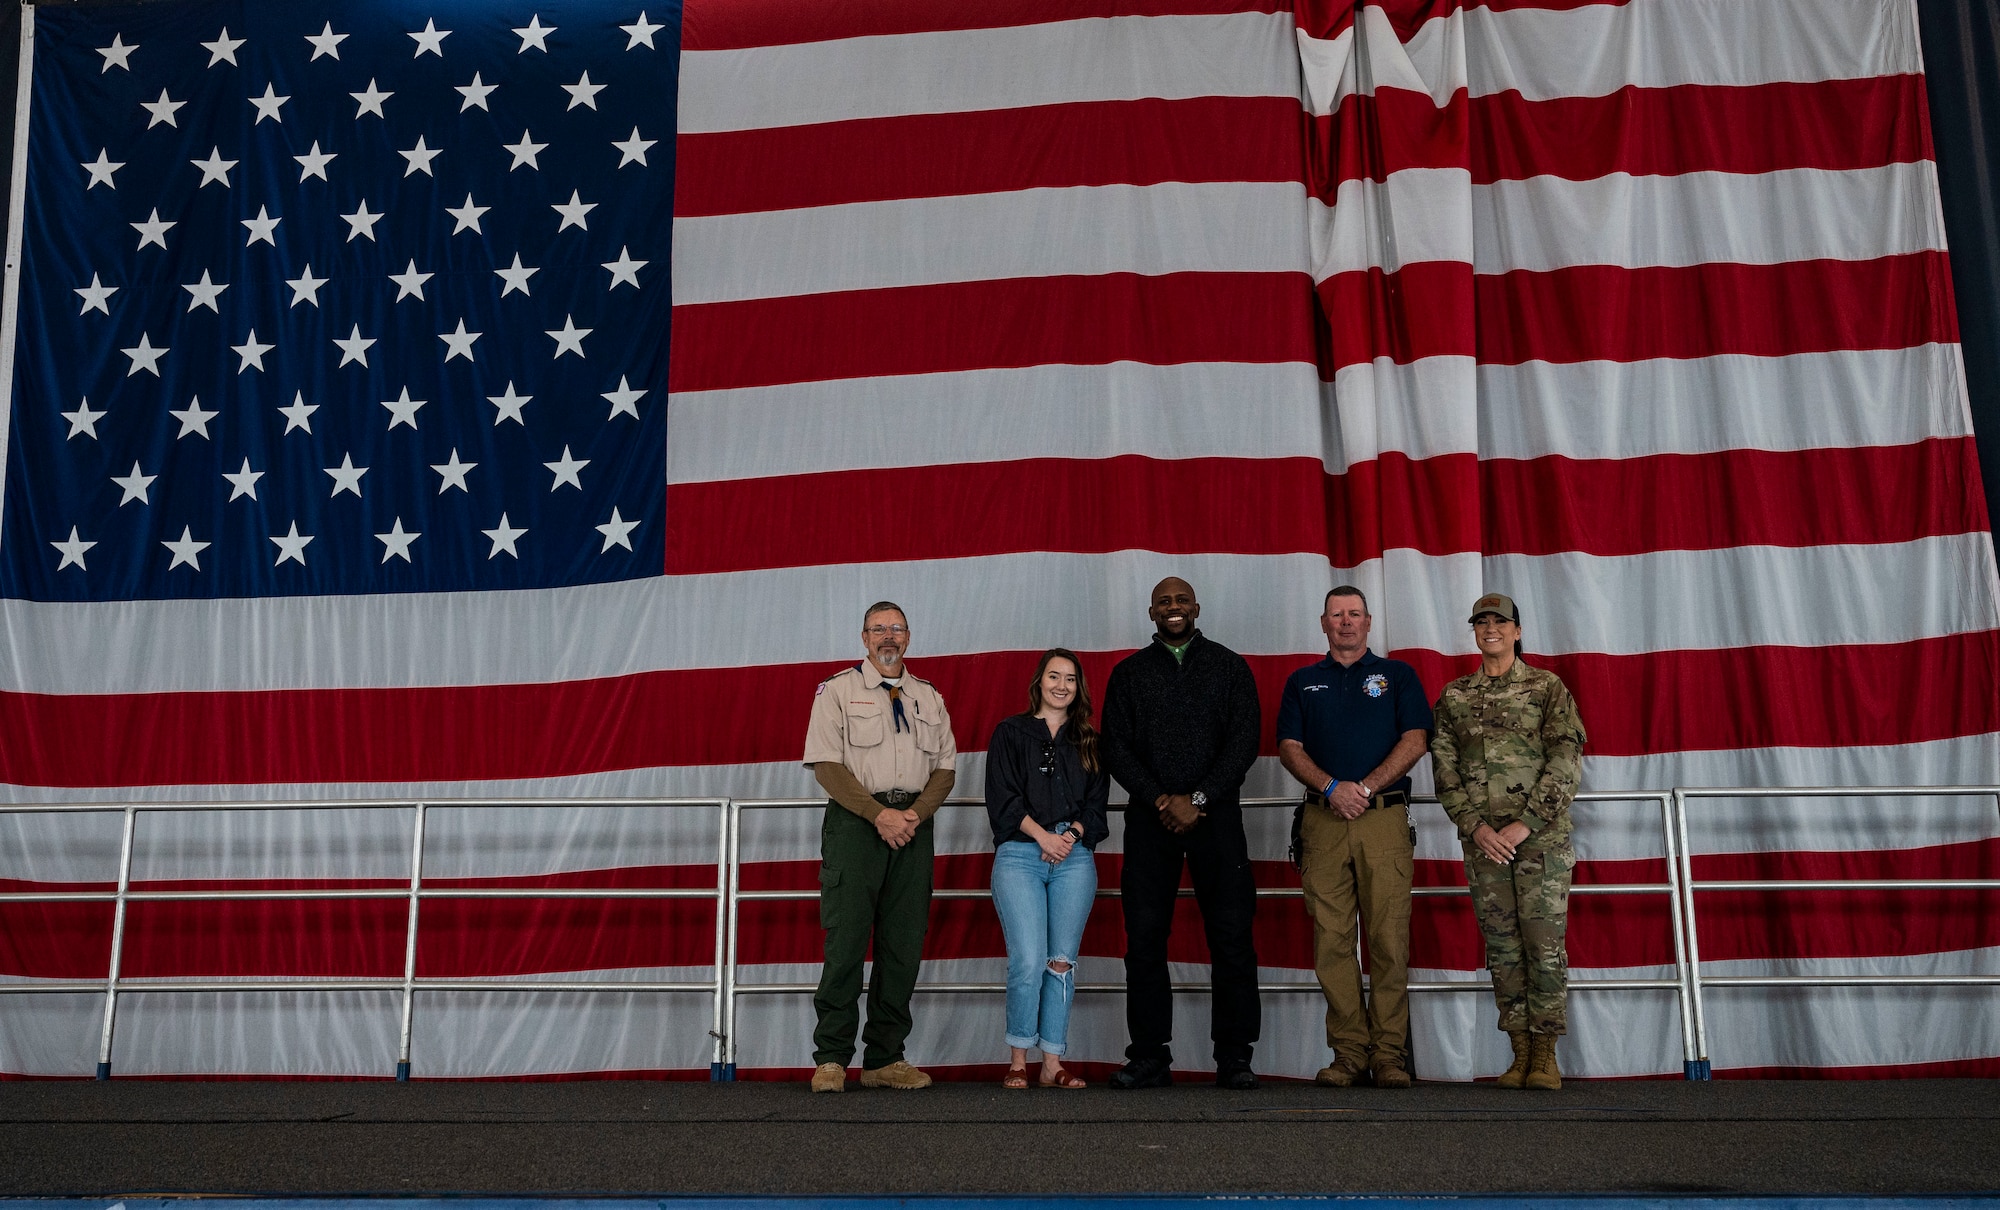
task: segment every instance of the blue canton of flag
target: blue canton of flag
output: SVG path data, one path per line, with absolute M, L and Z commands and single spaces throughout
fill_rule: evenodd
M 679 2 L 259 4 L 237 1 L 38 10 L 35 14 L 25 213 L 0 556 L 0 595 L 56 601 L 540 588 L 657 575 L 663 572 L 670 251 L 680 10 Z

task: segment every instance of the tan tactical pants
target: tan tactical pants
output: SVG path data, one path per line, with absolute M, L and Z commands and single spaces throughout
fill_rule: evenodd
M 1406 808 L 1371 809 L 1349 822 L 1317 803 L 1306 806 L 1302 826 L 1304 898 L 1313 921 L 1316 973 L 1327 1002 L 1326 1027 L 1329 1047 L 1361 1069 L 1370 1066 L 1371 1057 L 1390 1058 L 1409 1066 L 1408 964 L 1413 850 Z M 1365 1008 L 1356 950 L 1357 912 L 1368 937 L 1371 993 Z

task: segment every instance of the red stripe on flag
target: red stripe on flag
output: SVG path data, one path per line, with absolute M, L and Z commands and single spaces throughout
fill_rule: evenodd
M 1926 121 L 1923 77 L 1902 75 L 1810 82 L 1779 82 L 1737 87 L 1687 85 L 1659 88 L 1628 86 L 1605 96 L 1528 100 L 1513 91 L 1476 98 L 1471 104 L 1471 161 L 1475 183 L 1547 175 L 1586 181 L 1611 174 L 1660 175 L 1702 172 L 1758 173 L 1791 169 L 1854 170 L 1932 159 L 1933 152 Z M 1436 157 L 1441 151 L 1426 149 L 1414 155 Z
M 1400 89 L 1378 88 L 1372 93 L 1350 94 L 1331 115 L 1307 115 L 1308 177 L 1315 197 L 1332 204 L 1340 184 L 1349 180 L 1384 181 L 1389 174 L 1409 169 L 1466 167 L 1468 163 L 1468 106 L 1466 90 L 1459 89 L 1441 109 L 1429 94 Z
M 725 50 L 859 37 L 1020 26 L 1094 18 L 1279 12 L 1277 0 L 983 0 L 978 4 L 944 4 L 929 0 L 869 0 L 865 3 L 830 3 L 825 0 L 693 0 L 685 6 L 682 23 L 683 51 Z
M 1031 189 L 1176 182 L 1284 182 L 1301 180 L 1303 150 L 1297 132 L 1298 103 L 1289 97 L 1204 97 L 1058 104 L 962 113 L 922 114 L 730 132 L 683 134 L 677 140 L 675 215 L 693 217 L 888 200 L 953 196 Z M 745 172 L 745 164 L 783 164 L 783 172 Z
M 1478 357 L 1483 364 L 1515 364 L 1535 360 L 1565 363 L 1593 360 L 1629 361 L 1736 354 L 1774 356 L 1841 350 L 1902 348 L 1958 341 L 1948 261 L 1942 252 L 1928 251 L 1861 261 L 1815 260 L 1764 265 L 1713 263 L 1682 267 L 1583 266 L 1544 272 L 1522 271 L 1477 277 Z
M 96 787 L 138 785 L 427 781 L 550 777 L 634 768 L 792 761 L 798 758 L 813 687 L 839 664 L 658 672 L 551 684 L 458 687 L 60 696 L 0 693 L 0 778 L 17 785 Z M 1925 742 L 2000 730 L 2000 633 L 1988 631 L 1874 646 L 1756 648 L 1531 658 L 1561 674 L 1579 698 L 1594 754 L 1614 756 L 1774 746 L 1824 747 Z M 1022 651 L 937 657 L 920 661 L 917 673 L 935 681 L 951 703 L 960 748 L 979 751 L 999 719 L 1016 712 L 1039 653 Z M 1313 655 L 1251 656 L 1263 705 L 1265 754 L 1283 680 Z M 1432 697 L 1447 679 L 1469 670 L 1472 659 L 1429 652 L 1395 652 L 1418 668 Z M 1085 653 L 1086 672 L 1100 685 L 1119 653 Z M 733 687 L 719 699 L 712 691 L 719 676 Z
M 677 306 L 673 312 L 675 348 L 670 371 L 670 390 L 695 391 L 834 379 L 1060 364 L 1235 362 L 1312 362 L 1315 350 L 1305 300 L 1312 283 L 1303 273 L 1188 273 L 1149 276 L 1127 273 L 981 281 Z
M 1340 368 L 1385 357 L 1401 365 L 1434 356 L 1473 356 L 1480 342 L 1474 326 L 1475 300 L 1480 297 L 1470 263 L 1442 261 L 1409 264 L 1392 273 L 1377 267 L 1332 275 L 1316 287 L 1320 306 L 1313 319 L 1320 346 L 1321 374 L 1330 375 Z

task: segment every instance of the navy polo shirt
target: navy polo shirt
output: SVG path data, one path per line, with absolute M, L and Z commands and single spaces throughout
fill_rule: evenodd
M 1343 667 L 1329 656 L 1292 673 L 1285 684 L 1276 724 L 1276 739 L 1298 741 L 1316 764 L 1340 781 L 1361 780 L 1376 768 L 1408 730 L 1434 731 L 1433 715 L 1420 680 L 1412 666 L 1367 652 L 1351 666 Z M 1376 790 L 1409 790 L 1411 783 L 1408 777 Z

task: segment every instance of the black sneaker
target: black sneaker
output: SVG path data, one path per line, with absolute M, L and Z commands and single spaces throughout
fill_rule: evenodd
M 1108 1086 L 1114 1089 L 1126 1090 L 1172 1086 L 1173 1082 L 1170 1059 L 1144 1058 L 1130 1061 L 1108 1079 Z
M 1228 1064 L 1217 1068 L 1215 1083 L 1218 1088 L 1230 1090 L 1244 1091 L 1257 1090 L 1260 1086 L 1260 1080 L 1248 1064 Z

